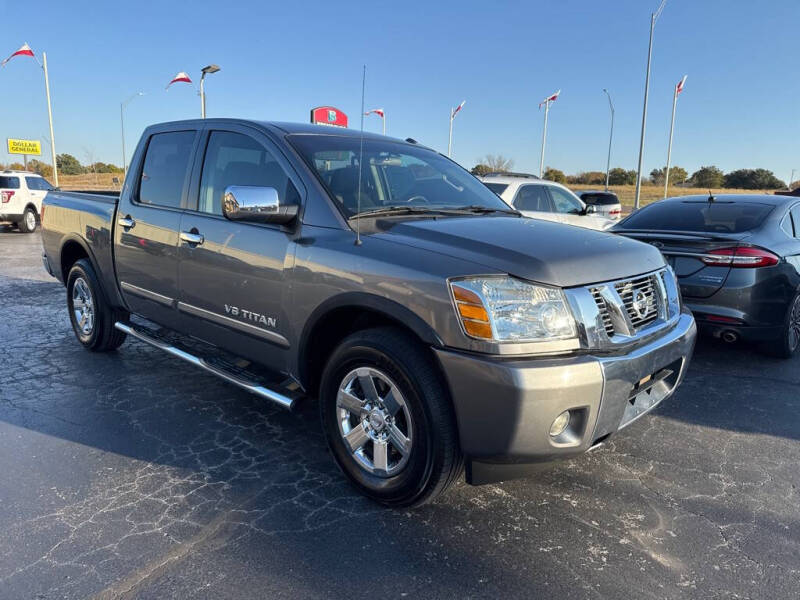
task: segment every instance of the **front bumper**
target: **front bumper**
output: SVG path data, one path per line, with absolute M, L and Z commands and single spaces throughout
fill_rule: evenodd
M 696 325 L 690 313 L 685 310 L 671 329 L 656 339 L 624 354 L 606 355 L 584 355 L 555 358 L 503 359 L 465 354 L 446 350 L 436 350 L 452 394 L 462 448 L 467 460 L 467 482 L 477 484 L 517 477 L 536 470 L 536 465 L 581 454 L 652 409 L 671 394 L 683 379 L 696 339 Z M 554 439 L 548 434 L 554 419 L 565 410 L 571 410 L 570 426 L 564 434 Z

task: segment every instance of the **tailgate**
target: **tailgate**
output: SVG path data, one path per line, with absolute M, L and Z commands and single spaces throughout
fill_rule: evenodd
M 707 298 L 711 296 L 723 286 L 731 269 L 730 265 L 718 266 L 707 265 L 703 261 L 703 256 L 714 250 L 737 247 L 742 240 L 750 235 L 748 233 L 736 234 L 716 234 L 705 236 L 701 234 L 694 235 L 690 234 L 658 232 L 647 233 L 643 232 L 619 232 L 624 236 L 648 243 L 659 248 L 668 263 L 674 270 L 678 278 L 682 295 L 687 298 Z

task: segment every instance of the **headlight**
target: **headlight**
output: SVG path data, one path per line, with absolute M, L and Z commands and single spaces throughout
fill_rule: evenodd
M 539 286 L 506 276 L 499 277 L 470 278 L 450 281 L 450 285 L 457 312 L 466 333 L 474 338 L 504 342 L 508 341 L 521 342 L 546 341 L 574 338 L 576 334 L 575 322 L 569 310 L 563 293 L 561 289 Z

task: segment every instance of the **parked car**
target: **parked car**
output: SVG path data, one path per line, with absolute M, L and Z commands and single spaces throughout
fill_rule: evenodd
M 502 198 L 505 203 L 521 212 L 527 217 L 551 221 L 598 230 L 605 230 L 613 225 L 614 221 L 597 215 L 595 207 L 589 207 L 569 189 L 555 182 L 540 179 L 533 175 L 518 173 L 494 173 L 480 177 L 486 186 Z
M 728 342 L 741 339 L 760 342 L 768 353 L 787 358 L 797 354 L 800 339 L 800 199 L 776 195 L 720 195 L 707 197 L 695 196 L 668 199 L 646 206 L 620 222 L 613 230 L 627 237 L 648 242 L 659 248 L 677 274 L 683 298 L 702 329 Z
M 53 186 L 41 176 L 34 173 L 22 171 L 5 170 L 0 173 L 0 223 L 9 223 L 15 225 L 24 233 L 32 233 L 36 229 L 41 211 L 42 201 L 47 191 L 52 190 Z
M 523 475 L 544 461 L 575 456 L 593 448 L 671 395 L 685 373 L 696 335 L 694 319 L 681 305 L 675 277 L 656 248 L 617 236 L 519 216 L 463 168 L 429 148 L 380 136 L 321 126 L 215 119 L 166 123 L 145 129 L 119 197 L 51 191 L 45 200 L 43 239 L 45 269 L 66 284 L 68 314 L 78 341 L 92 352 L 116 349 L 128 334 L 288 409 L 308 396 L 319 397 L 322 425 L 333 457 L 351 482 L 365 495 L 389 505 L 415 505 L 436 497 L 465 470 L 468 483 L 479 484 Z
M 582 190 L 576 193 L 586 205 L 595 207 L 597 215 L 618 221 L 621 217 L 622 211 L 621 204 L 617 196 L 614 192 L 606 191 L 588 190 L 584 191 Z

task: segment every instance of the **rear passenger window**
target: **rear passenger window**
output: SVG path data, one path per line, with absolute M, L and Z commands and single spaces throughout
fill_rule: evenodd
M 202 172 L 198 210 L 205 213 L 222 214 L 221 202 L 225 189 L 229 186 L 249 186 L 270 187 L 277 190 L 281 204 L 299 204 L 299 195 L 287 174 L 267 149 L 253 138 L 239 133 L 215 131 L 210 134 Z
M 0 188 L 9 189 L 20 189 L 20 180 L 18 177 L 0 176 Z
M 524 185 L 519 190 L 513 203 L 515 208 L 522 211 L 552 212 L 548 195 L 545 186 L 539 185 Z
M 794 228 L 794 237 L 800 238 L 800 204 L 794 206 L 791 210 L 791 217 L 793 222 Z
M 192 146 L 195 136 L 195 131 L 183 131 L 158 134 L 153 135 L 150 139 L 145 156 L 138 196 L 139 202 L 146 204 L 176 208 L 180 208 L 184 182 L 190 158 Z

